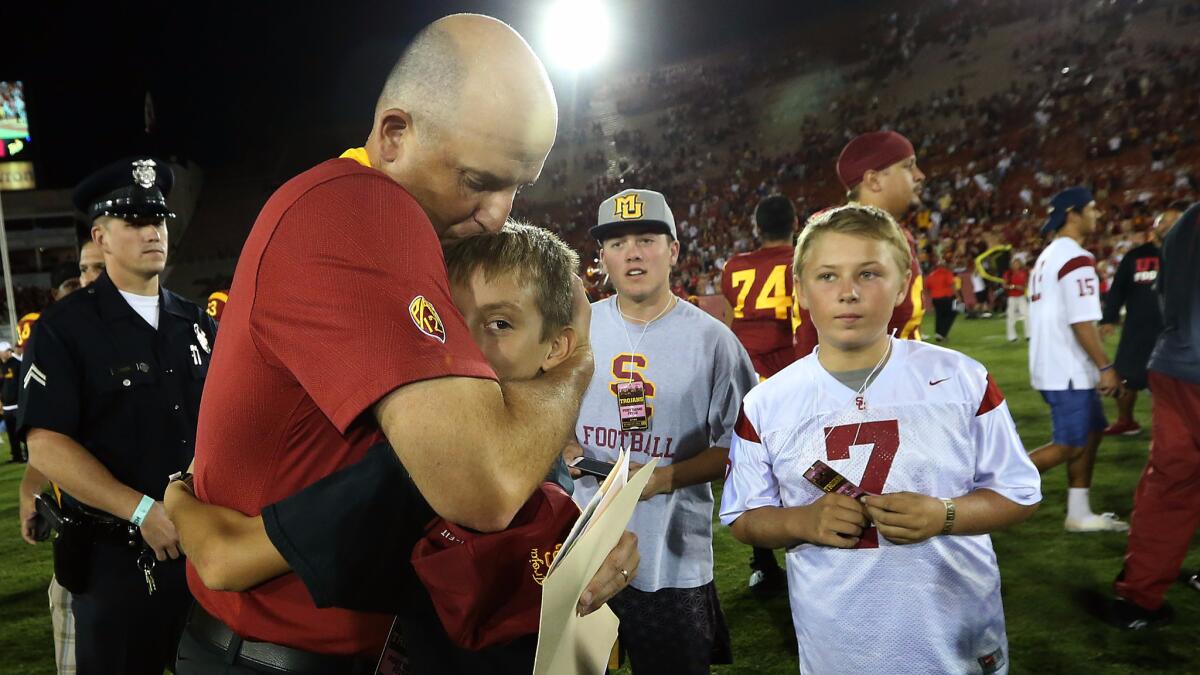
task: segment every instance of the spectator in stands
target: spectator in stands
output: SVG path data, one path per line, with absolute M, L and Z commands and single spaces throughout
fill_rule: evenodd
M 1154 400 L 1152 411 L 1152 439 L 1149 459 L 1134 496 L 1134 508 L 1124 565 L 1113 586 L 1117 597 L 1111 619 L 1119 628 L 1136 629 L 1167 623 L 1173 618 L 1173 610 L 1164 600 L 1164 592 L 1176 579 L 1200 520 L 1200 389 L 1200 205 L 1192 205 L 1163 238 L 1158 288 L 1162 300 L 1163 329 L 1150 359 L 1148 381 Z M 1194 585 L 1198 576 L 1187 572 L 1184 580 Z
M 1154 286 L 1160 270 L 1160 246 L 1163 238 L 1187 208 L 1187 203 L 1175 202 L 1156 218 L 1145 243 L 1127 252 L 1120 262 L 1110 291 L 1105 300 L 1101 331 L 1102 336 L 1107 337 L 1122 323 L 1121 312 L 1125 309 L 1125 318 L 1113 366 L 1124 383 L 1123 391 L 1117 399 L 1118 419 L 1104 430 L 1105 435 L 1137 435 L 1142 429 L 1133 416 L 1138 391 L 1144 390 L 1148 384 L 1147 365 L 1162 328 L 1162 316 Z

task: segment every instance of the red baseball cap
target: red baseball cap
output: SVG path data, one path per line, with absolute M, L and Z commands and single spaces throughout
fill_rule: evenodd
M 851 140 L 844 148 L 839 156 L 836 167 L 839 178 L 844 186 L 848 190 L 861 183 L 866 172 L 870 170 L 880 171 L 915 154 L 914 147 L 906 137 L 893 131 L 877 131 L 860 135 Z
M 479 533 L 441 519 L 437 520 L 413 549 L 411 561 L 417 575 L 427 589 L 436 611 L 450 639 L 459 646 L 475 651 L 539 632 L 542 582 L 555 556 L 581 512 L 560 485 L 547 481 L 534 493 L 505 530 L 494 533 Z

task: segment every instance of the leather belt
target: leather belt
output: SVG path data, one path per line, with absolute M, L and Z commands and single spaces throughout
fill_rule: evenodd
M 273 643 L 244 640 L 217 618 L 210 616 L 198 603 L 193 605 L 186 628 L 190 635 L 201 643 L 226 655 L 226 663 L 246 666 L 264 673 L 302 675 L 349 675 L 374 672 L 374 663 L 368 663 L 365 657 L 328 655 L 309 652 Z

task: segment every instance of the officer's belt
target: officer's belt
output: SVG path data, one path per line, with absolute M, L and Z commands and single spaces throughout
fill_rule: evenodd
M 62 509 L 63 520 L 70 525 L 76 526 L 90 535 L 93 540 L 122 544 L 140 550 L 145 544 L 139 528 L 131 522 L 86 506 L 80 503 L 64 505 Z
M 273 643 L 244 640 L 221 621 L 210 615 L 198 603 L 193 605 L 186 628 L 190 635 L 205 646 L 225 654 L 225 662 L 234 665 L 243 665 L 259 672 L 280 675 L 363 675 L 375 673 L 375 660 L 365 656 L 340 656 L 313 653 Z

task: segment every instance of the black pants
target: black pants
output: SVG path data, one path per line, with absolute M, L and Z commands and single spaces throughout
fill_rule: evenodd
M 88 587 L 85 593 L 73 594 L 72 607 L 76 624 L 76 655 L 78 675 L 162 675 L 164 668 L 174 665 L 174 656 L 191 596 L 187 589 L 182 559 L 158 563 L 154 571 L 156 590 L 153 595 L 148 593 L 144 575 L 136 566 L 137 552 L 120 544 L 96 543 L 89 547 Z
M 957 315 L 954 309 L 954 301 L 952 297 L 934 298 L 933 302 L 935 310 L 935 332 L 944 338 L 948 337 L 951 328 Z
M 751 568 L 760 571 L 766 571 L 773 568 L 778 568 L 779 566 L 776 560 L 772 549 L 754 547 L 751 562 Z
M 3 412 L 3 419 L 5 424 L 7 436 L 10 448 L 11 459 L 15 462 L 20 462 L 27 461 L 27 453 L 24 447 L 19 443 L 17 435 L 17 410 L 7 410 Z

